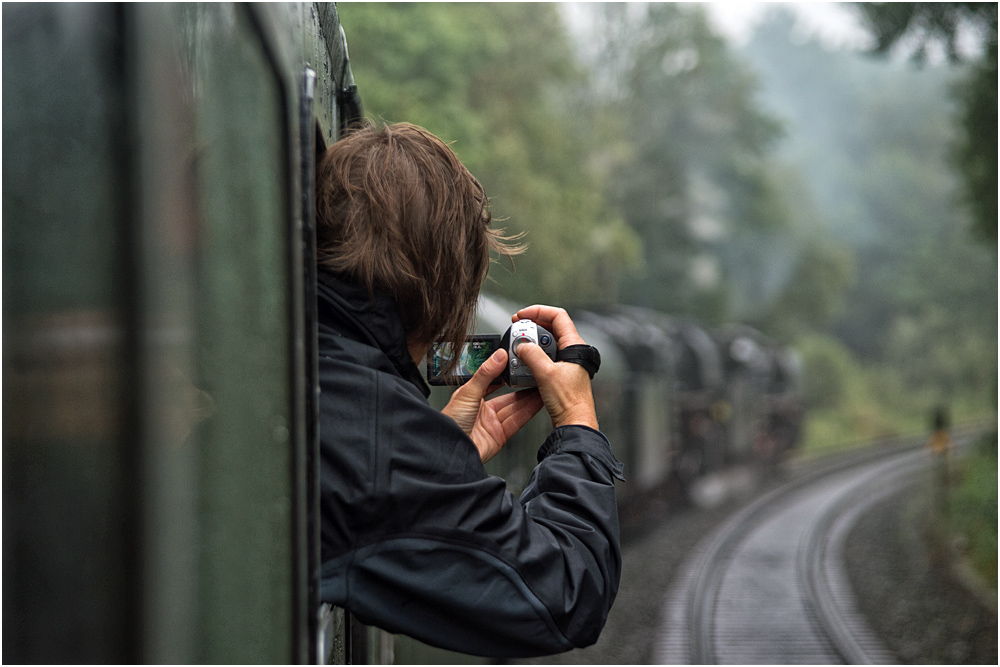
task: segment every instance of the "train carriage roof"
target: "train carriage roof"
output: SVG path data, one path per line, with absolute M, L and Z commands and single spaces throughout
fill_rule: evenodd
M 696 324 L 686 319 L 668 315 L 654 310 L 633 306 L 626 306 L 621 309 L 634 318 L 646 321 L 661 329 L 670 340 L 673 348 L 677 378 L 681 383 L 683 388 L 689 390 L 699 390 L 719 387 L 723 381 L 722 361 L 717 347 L 710 334 Z
M 635 373 L 673 373 L 674 365 L 674 356 L 673 345 L 662 330 L 648 322 L 638 320 L 618 308 L 599 311 L 581 311 L 573 313 L 574 321 L 590 326 L 604 333 L 621 349 L 631 371 Z

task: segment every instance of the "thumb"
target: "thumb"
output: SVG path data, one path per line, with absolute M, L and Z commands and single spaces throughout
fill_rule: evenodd
M 518 344 L 516 351 L 516 356 L 524 362 L 531 370 L 533 374 L 537 376 L 546 366 L 554 364 L 550 357 L 537 345 L 529 342 Z
M 506 366 L 507 360 L 507 352 L 503 349 L 498 349 L 485 361 L 482 363 L 468 383 L 465 386 L 468 391 L 472 391 L 481 398 L 494 391 L 490 387 L 493 380 L 502 373 Z

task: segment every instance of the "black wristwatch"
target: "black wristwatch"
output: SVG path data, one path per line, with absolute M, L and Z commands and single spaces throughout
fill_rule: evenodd
M 572 345 L 565 348 L 558 350 L 556 356 L 556 361 L 562 361 L 575 363 L 581 365 L 588 373 L 592 380 L 599 369 L 601 364 L 601 357 L 599 352 L 596 347 L 589 345 Z

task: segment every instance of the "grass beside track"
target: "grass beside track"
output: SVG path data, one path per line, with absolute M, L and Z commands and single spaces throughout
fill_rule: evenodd
M 949 495 L 948 504 L 947 528 L 987 586 L 997 589 L 998 543 L 998 477 L 997 434 L 995 430 L 983 436 L 971 452 L 959 462 Z

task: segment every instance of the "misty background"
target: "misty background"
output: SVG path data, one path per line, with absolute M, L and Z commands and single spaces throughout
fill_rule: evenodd
M 842 33 L 809 30 L 800 10 L 779 4 L 754 9 L 753 18 L 724 33 L 726 7 L 697 4 L 386 4 L 342 3 L 339 10 L 366 115 L 385 122 L 415 122 L 446 140 L 485 187 L 497 226 L 526 234 L 530 250 L 514 264 L 495 264 L 485 290 L 522 304 L 545 302 L 572 308 L 618 303 L 645 306 L 713 326 L 742 321 L 797 349 L 804 358 L 808 412 L 806 451 L 927 428 L 933 406 L 947 405 L 955 421 L 992 416 L 997 402 L 996 138 L 996 10 L 935 25 L 935 17 L 900 31 L 898 18 L 844 5 L 856 20 L 843 22 Z M 982 137 L 975 128 L 975 87 L 983 66 L 992 19 L 992 116 Z M 977 151 L 992 142 L 992 199 L 975 188 Z

